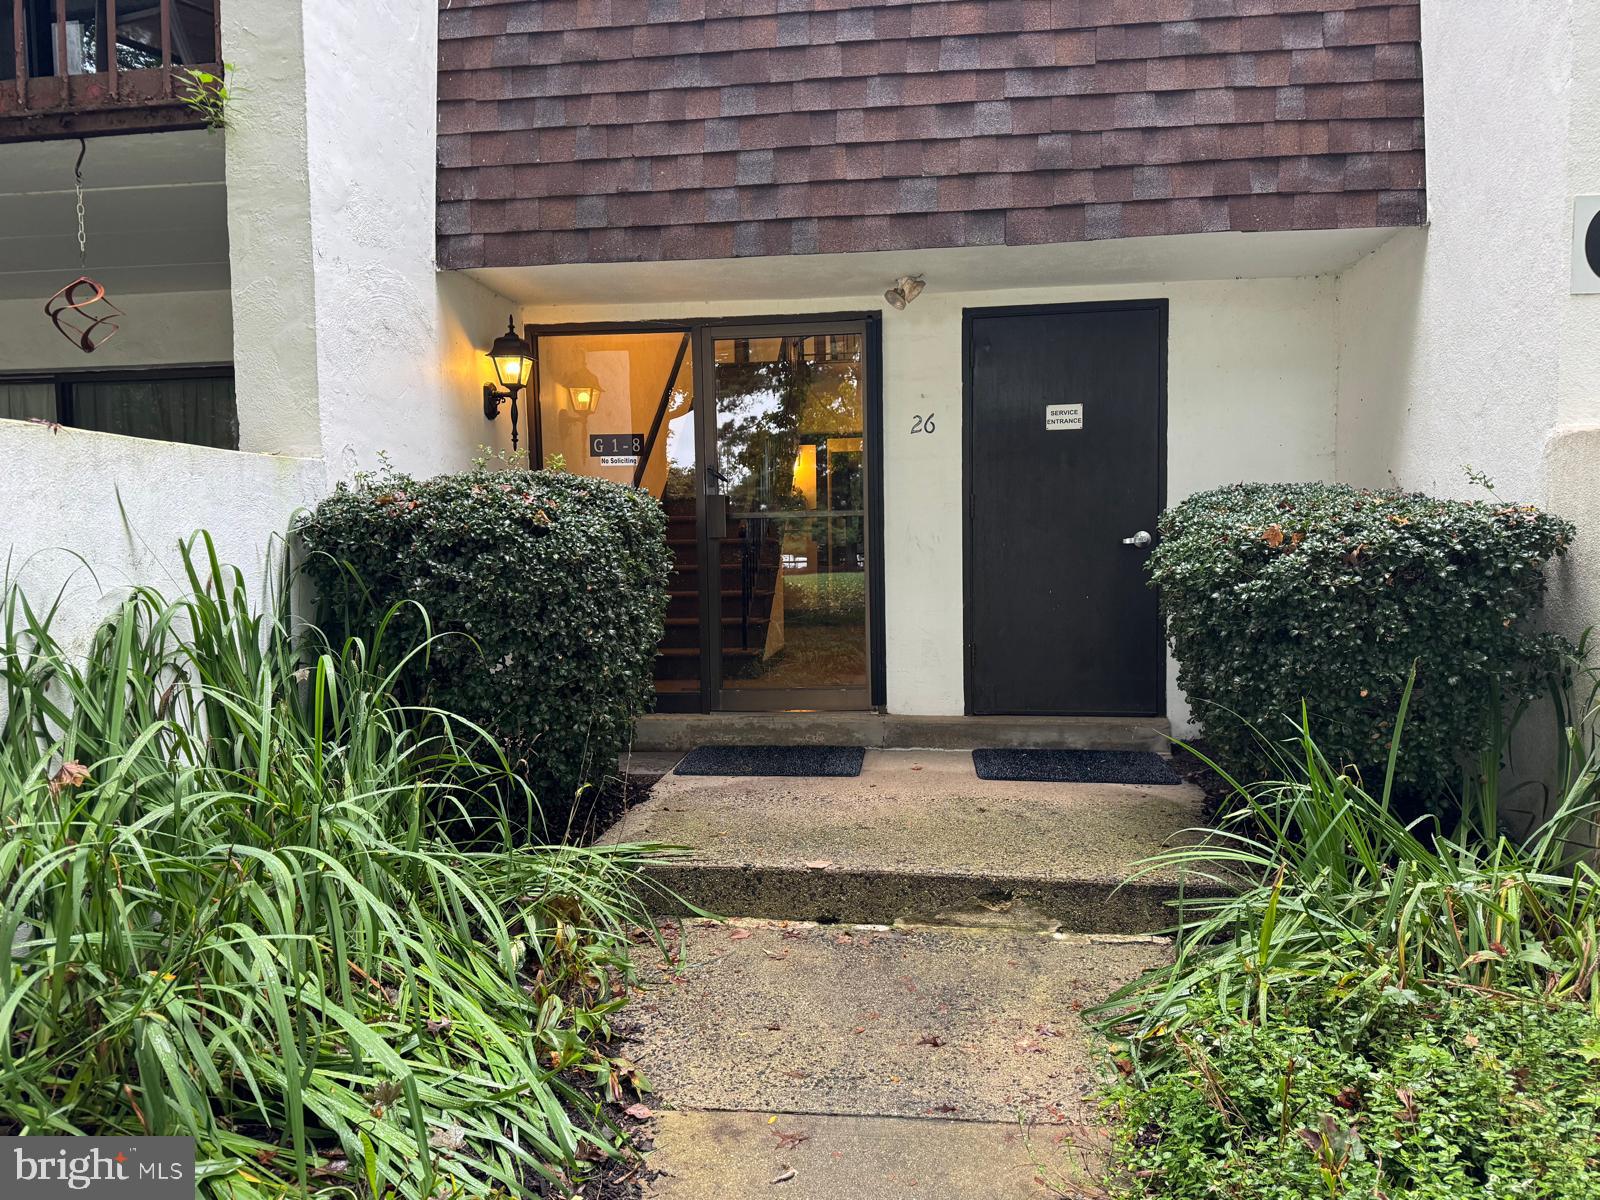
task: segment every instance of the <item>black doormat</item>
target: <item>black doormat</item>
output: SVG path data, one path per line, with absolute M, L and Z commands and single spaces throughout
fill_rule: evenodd
M 977 775 L 980 779 L 1009 781 L 1175 785 L 1182 781 L 1165 758 L 1150 752 L 1053 749 L 977 749 L 972 752 Z
M 681 775 L 713 776 L 842 777 L 859 776 L 866 749 L 858 746 L 699 746 L 688 753 L 675 768 L 675 773 Z

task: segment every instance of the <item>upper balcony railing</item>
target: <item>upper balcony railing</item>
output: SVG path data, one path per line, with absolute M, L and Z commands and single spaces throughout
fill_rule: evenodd
M 0 0 L 0 142 L 193 127 L 204 123 L 181 99 L 189 89 L 181 74 L 186 68 L 221 73 L 219 0 Z

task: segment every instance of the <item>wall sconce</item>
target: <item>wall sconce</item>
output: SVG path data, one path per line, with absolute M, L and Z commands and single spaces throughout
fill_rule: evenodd
M 893 286 L 884 293 L 885 300 L 896 310 L 903 310 L 925 289 L 925 281 L 921 275 L 900 276 Z
M 595 386 L 577 386 L 569 389 L 569 403 L 573 412 L 582 415 L 587 415 L 593 412 L 597 405 L 601 389 Z
M 518 418 L 517 395 L 528 383 L 535 365 L 535 360 L 527 341 L 516 333 L 514 319 L 508 315 L 508 328 L 506 333 L 496 338 L 488 354 L 493 366 L 499 386 L 492 384 L 484 384 L 484 410 L 486 419 L 495 420 L 502 404 L 508 399 L 511 404 L 512 446 L 514 452 L 518 446 Z

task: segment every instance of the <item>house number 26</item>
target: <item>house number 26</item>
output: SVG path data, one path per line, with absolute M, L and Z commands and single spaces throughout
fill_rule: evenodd
M 912 434 L 924 433 L 931 434 L 935 432 L 934 414 L 930 412 L 927 416 L 915 415 L 911 429 Z

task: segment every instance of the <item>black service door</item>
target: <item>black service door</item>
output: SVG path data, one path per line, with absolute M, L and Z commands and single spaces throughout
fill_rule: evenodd
M 1153 534 L 1164 497 L 1165 305 L 1163 301 L 1026 310 L 976 310 L 968 313 L 967 504 L 967 668 L 969 707 L 974 714 L 1157 715 L 1164 711 L 1164 649 L 1156 594 L 1147 586 L 1145 537 Z

